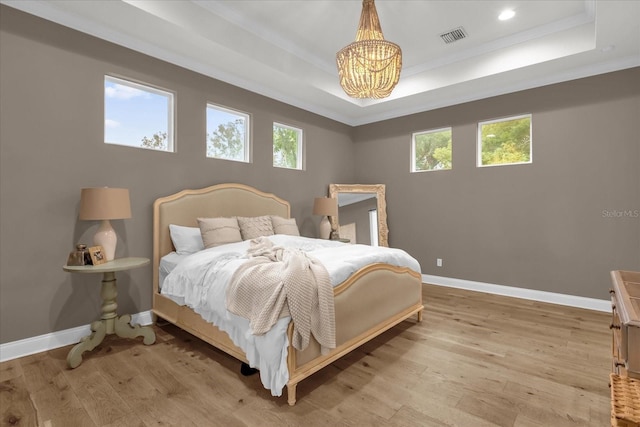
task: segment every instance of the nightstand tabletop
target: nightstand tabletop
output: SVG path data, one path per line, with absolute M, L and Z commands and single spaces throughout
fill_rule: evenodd
M 127 257 L 125 258 L 118 258 L 99 265 L 72 266 L 64 265 L 63 270 L 68 272 L 79 273 L 96 273 L 113 272 L 133 269 L 144 266 L 150 263 L 150 259 L 142 257 Z

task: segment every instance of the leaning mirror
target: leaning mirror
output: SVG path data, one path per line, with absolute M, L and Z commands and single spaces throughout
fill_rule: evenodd
M 375 246 L 388 246 L 388 232 L 386 211 L 385 188 L 384 184 L 363 185 L 359 184 L 330 184 L 329 189 L 330 197 L 337 199 L 338 209 L 338 216 L 330 218 L 332 230 L 338 230 L 341 239 L 348 239 L 350 243 L 368 244 Z

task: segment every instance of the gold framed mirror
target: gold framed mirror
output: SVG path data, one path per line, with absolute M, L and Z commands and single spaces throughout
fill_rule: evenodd
M 338 200 L 338 216 L 330 217 L 332 230 L 337 230 L 342 239 L 348 239 L 350 243 L 360 243 L 388 247 L 388 233 L 385 192 L 385 184 L 329 184 L 329 196 Z

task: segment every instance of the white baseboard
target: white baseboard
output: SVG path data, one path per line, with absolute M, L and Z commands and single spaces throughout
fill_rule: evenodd
M 424 283 L 447 287 L 463 289 L 488 293 L 555 304 L 606 312 L 611 312 L 611 301 L 556 293 L 494 284 L 430 275 L 423 274 L 422 279 Z
M 86 325 L 78 327 L 42 335 L 8 343 L 0 344 L 0 362 L 2 362 L 61 347 L 77 343 L 84 337 L 91 333 L 90 325 Z M 131 324 L 149 325 L 153 323 L 151 310 L 132 315 Z

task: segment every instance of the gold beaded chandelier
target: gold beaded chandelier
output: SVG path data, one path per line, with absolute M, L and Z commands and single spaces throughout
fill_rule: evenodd
M 384 40 L 383 35 L 374 0 L 362 0 L 362 11 L 355 41 L 342 49 L 336 55 L 337 66 L 341 85 L 347 95 L 356 98 L 372 98 L 376 99 L 388 97 L 398 82 L 402 65 L 402 54 L 401 49 L 397 44 Z

